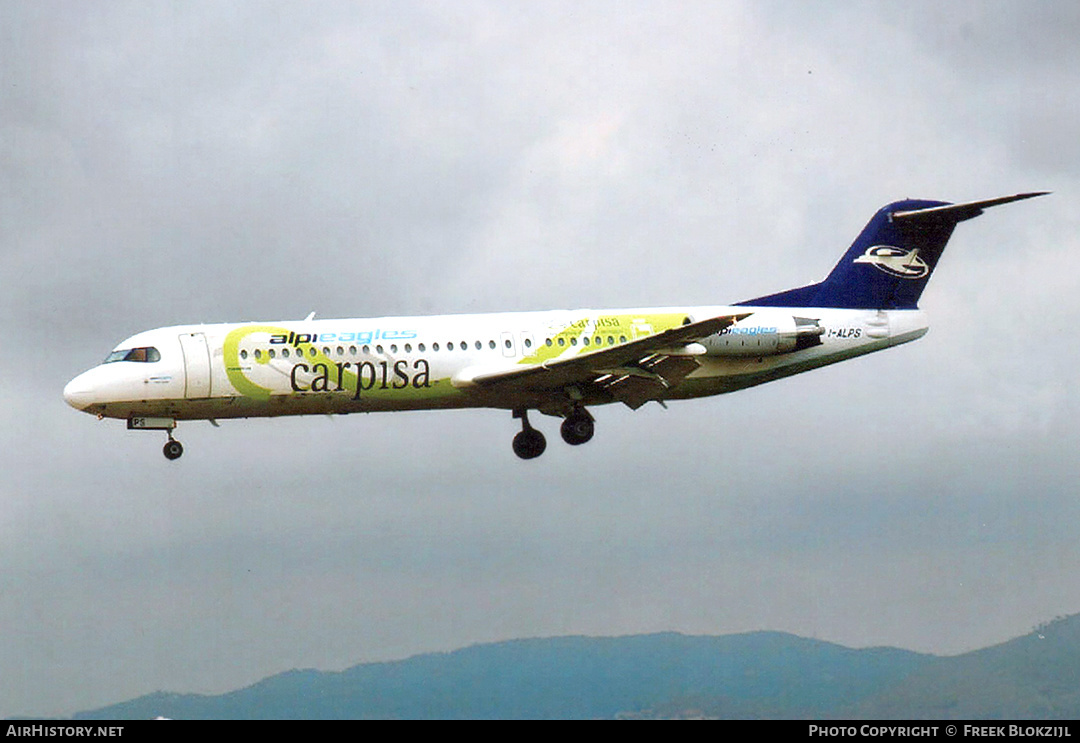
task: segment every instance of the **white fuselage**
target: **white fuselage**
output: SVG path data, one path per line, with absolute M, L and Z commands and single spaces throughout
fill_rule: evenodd
M 928 330 L 922 311 L 714 306 L 685 308 L 554 311 L 420 317 L 292 321 L 167 327 L 140 333 L 122 342 L 106 362 L 74 378 L 64 390 L 65 399 L 74 407 L 99 416 L 126 419 L 152 415 L 179 420 L 449 408 L 486 407 L 563 414 L 567 402 L 547 388 L 524 385 L 493 390 L 471 381 L 478 375 L 548 362 L 609 348 L 715 315 L 753 314 L 694 347 L 699 366 L 657 399 L 679 399 L 713 395 L 748 387 L 919 338 Z M 573 404 L 594 405 L 617 401 L 585 388 Z

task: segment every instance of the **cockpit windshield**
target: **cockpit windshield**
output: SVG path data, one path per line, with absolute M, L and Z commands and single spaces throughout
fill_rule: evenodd
M 105 364 L 120 361 L 149 362 L 156 362 L 160 360 L 160 353 L 155 347 L 141 347 L 140 348 L 122 349 L 116 350 L 109 354 L 103 362 Z

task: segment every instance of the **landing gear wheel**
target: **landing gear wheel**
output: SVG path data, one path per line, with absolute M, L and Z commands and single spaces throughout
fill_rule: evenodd
M 515 454 L 521 459 L 532 459 L 540 456 L 546 450 L 546 440 L 543 434 L 532 427 L 529 423 L 526 409 L 517 409 L 513 411 L 513 417 L 522 419 L 522 431 L 515 436 L 512 443 Z
M 180 442 L 173 439 L 169 439 L 164 446 L 163 451 L 165 457 L 170 460 L 177 460 L 183 453 L 183 447 Z
M 529 428 L 521 431 L 514 438 L 512 444 L 514 452 L 517 456 L 523 459 L 530 459 L 538 457 L 546 450 L 546 440 L 543 434 L 535 429 Z
M 594 422 L 591 416 L 583 410 L 577 410 L 563 421 L 560 430 L 563 440 L 570 445 L 580 445 L 586 443 L 594 436 Z

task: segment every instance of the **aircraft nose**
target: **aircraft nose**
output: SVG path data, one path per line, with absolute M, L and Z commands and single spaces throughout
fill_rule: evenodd
M 92 387 L 87 377 L 87 373 L 83 373 L 71 380 L 65 387 L 63 391 L 63 396 L 66 402 L 71 406 L 79 410 L 84 410 L 92 401 Z

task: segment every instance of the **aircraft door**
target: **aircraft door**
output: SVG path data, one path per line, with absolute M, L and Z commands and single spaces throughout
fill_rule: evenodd
M 184 333 L 179 335 L 180 342 L 184 357 L 185 374 L 186 378 L 185 399 L 207 398 L 211 397 L 210 357 L 208 345 L 205 334 L 201 333 Z

